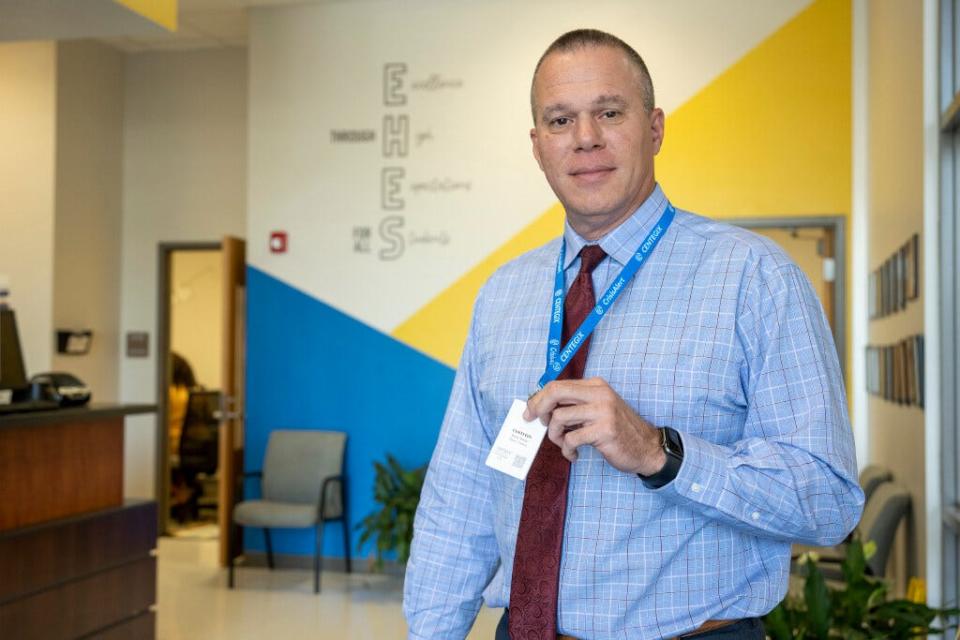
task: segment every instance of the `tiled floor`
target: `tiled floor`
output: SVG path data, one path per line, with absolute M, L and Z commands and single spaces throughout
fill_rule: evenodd
M 238 588 L 232 591 L 226 588 L 226 571 L 216 565 L 217 541 L 199 534 L 192 537 L 160 538 L 158 552 L 158 640 L 255 640 L 276 638 L 322 640 L 389 640 L 406 638 L 406 626 L 401 612 L 402 588 L 400 578 L 382 575 L 325 572 L 322 577 L 322 594 L 312 593 L 312 572 L 303 570 L 287 569 L 272 571 L 262 568 L 243 568 L 238 571 Z M 492 640 L 500 612 L 483 608 L 469 640 Z

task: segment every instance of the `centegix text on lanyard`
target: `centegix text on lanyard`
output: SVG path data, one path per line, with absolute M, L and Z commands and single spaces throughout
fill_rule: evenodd
M 547 383 L 557 378 L 582 345 L 592 333 L 600 321 L 652 253 L 674 219 L 676 209 L 668 202 L 665 211 L 631 258 L 597 302 L 595 307 L 571 336 L 564 348 L 560 348 L 563 326 L 563 313 L 565 298 L 565 282 L 564 267 L 566 248 L 566 242 L 561 238 L 561 246 L 556 269 L 551 318 L 547 349 L 547 365 L 535 391 L 542 389 Z
M 547 352 L 547 367 L 538 384 L 537 391 L 549 382 L 555 380 L 589 336 L 656 247 L 672 222 L 676 210 L 668 203 L 664 213 L 618 276 L 597 302 L 594 308 L 561 350 L 560 343 L 562 335 L 565 294 L 564 262 L 565 258 L 565 241 L 561 239 L 561 247 L 557 265 Z M 548 428 L 537 419 L 526 421 L 523 416 L 528 401 L 515 399 L 486 459 L 487 466 L 523 481 L 527 475 Z

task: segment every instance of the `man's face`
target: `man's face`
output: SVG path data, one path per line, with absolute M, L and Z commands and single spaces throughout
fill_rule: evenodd
M 654 156 L 659 152 L 664 132 L 664 116 L 660 109 L 645 113 L 639 71 L 620 50 L 605 46 L 588 46 L 571 51 L 551 54 L 543 62 L 534 82 L 535 125 L 530 133 L 535 157 L 553 190 L 565 208 L 569 222 L 577 232 L 589 239 L 598 238 L 621 223 L 644 201 L 654 188 Z

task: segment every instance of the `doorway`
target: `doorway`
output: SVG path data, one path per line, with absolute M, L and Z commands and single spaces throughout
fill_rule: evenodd
M 846 258 L 845 219 L 841 216 L 758 218 L 728 220 L 733 224 L 743 227 L 769 238 L 781 246 L 807 276 L 819 298 L 836 345 L 841 372 L 846 379 L 846 290 L 845 286 Z
M 157 442 L 157 478 L 160 533 L 165 535 L 219 539 L 222 559 L 227 557 L 236 473 L 242 459 L 242 395 L 244 355 L 245 281 L 245 245 L 241 239 L 226 237 L 221 242 L 163 243 L 158 246 L 158 270 L 157 403 L 159 408 Z

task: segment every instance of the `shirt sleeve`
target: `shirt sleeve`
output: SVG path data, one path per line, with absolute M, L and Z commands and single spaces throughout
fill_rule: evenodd
M 673 425 L 681 434 L 685 456 L 676 479 L 657 491 L 669 499 L 681 501 L 713 519 L 757 535 L 785 541 L 827 546 L 840 542 L 858 522 L 863 508 L 863 494 L 856 479 L 856 457 L 836 350 L 816 294 L 799 268 L 789 263 L 770 268 L 757 267 L 746 274 L 738 302 L 737 335 L 745 354 L 740 376 L 747 401 L 743 438 L 730 445 L 720 445 L 683 432 L 683 425 Z
M 491 492 L 491 469 L 484 464 L 491 443 L 483 428 L 478 399 L 477 372 L 477 328 L 482 292 L 474 311 L 474 318 L 454 383 L 438 442 L 429 466 L 416 515 L 413 541 L 405 577 L 403 607 L 411 639 L 466 638 L 481 605 L 481 594 L 494 575 L 499 563 L 499 554 L 494 535 L 494 510 Z

